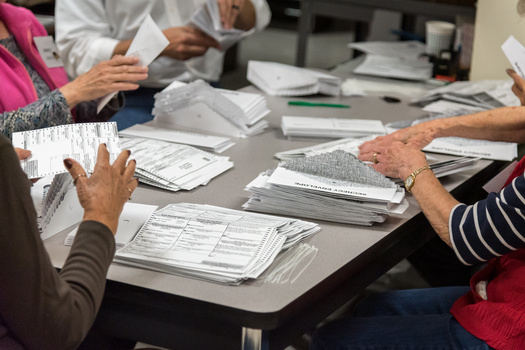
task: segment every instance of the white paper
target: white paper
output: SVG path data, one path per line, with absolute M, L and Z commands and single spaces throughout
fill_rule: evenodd
M 395 78 L 407 80 L 413 80 L 422 81 L 431 78 L 433 66 L 431 63 L 421 60 L 411 59 L 407 59 L 396 57 L 391 57 L 375 55 L 366 55 L 365 60 L 357 67 L 352 71 L 356 74 L 361 74 L 391 78 Z
M 522 78 L 525 78 L 525 48 L 516 38 L 511 35 L 504 43 L 501 48 L 507 57 L 516 73 Z
M 407 59 L 417 60 L 426 50 L 426 45 L 418 41 L 399 41 L 393 42 L 371 41 L 364 42 L 357 42 L 348 44 L 349 47 L 363 52 L 369 54 L 391 57 L 397 57 Z
M 52 36 L 43 36 L 41 37 L 34 37 L 33 39 L 41 57 L 48 68 L 62 67 L 63 63 L 60 57 L 59 51 L 57 48 Z
M 116 122 L 108 122 L 106 123 L 84 123 L 63 125 L 59 126 L 12 133 L 12 140 L 13 146 L 32 151 L 31 156 L 21 162 L 22 168 L 30 179 L 68 172 L 62 161 L 67 158 L 72 158 L 81 164 L 85 171 L 89 173 L 93 171 L 96 161 L 99 144 L 105 143 L 110 154 L 110 162 L 114 161 L 120 152 Z
M 517 161 L 513 161 L 513 162 L 498 174 L 486 183 L 483 187 L 483 188 L 487 193 L 496 192 L 496 193 L 500 191 L 509 177 L 516 167 L 518 163 Z
M 312 137 L 327 138 L 360 137 L 370 135 L 382 135 L 386 134 L 386 130 L 383 125 L 382 121 L 378 120 L 360 119 L 346 119 L 305 117 L 291 116 L 283 116 L 281 126 L 283 134 L 289 137 Z
M 155 205 L 150 205 L 127 202 L 124 206 L 121 214 L 119 218 L 118 228 L 115 236 L 116 246 L 118 250 L 126 244 L 130 242 L 138 231 L 158 207 Z M 65 241 L 65 245 L 71 246 L 79 228 L 77 227 L 68 234 Z
M 152 19 L 150 15 L 148 14 L 139 28 L 125 56 L 139 57 L 139 65 L 148 66 L 169 44 L 169 42 L 165 36 Z M 114 92 L 103 97 L 99 101 L 97 107 L 97 113 L 99 113 L 102 109 L 118 92 Z

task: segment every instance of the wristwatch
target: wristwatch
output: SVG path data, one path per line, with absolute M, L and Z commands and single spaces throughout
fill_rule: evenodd
M 408 192 L 411 193 L 411 189 L 414 185 L 416 176 L 425 170 L 430 169 L 430 166 L 428 165 L 425 166 L 420 168 L 416 170 L 411 174 L 409 175 L 405 181 L 405 187 Z

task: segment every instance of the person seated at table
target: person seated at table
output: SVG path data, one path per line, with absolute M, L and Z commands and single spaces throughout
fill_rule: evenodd
M 195 11 L 206 4 L 206 0 L 166 1 L 120 1 L 88 0 L 80 1 L 70 0 L 57 0 L 55 13 L 57 46 L 63 56 L 66 70 L 71 77 L 82 74 L 99 62 L 108 59 L 116 54 L 126 54 L 135 35 L 148 13 L 169 41 L 169 46 L 149 65 L 150 73 L 148 79 L 140 83 L 140 89 L 125 94 L 128 104 L 111 119 L 118 123 L 119 130 L 152 120 L 153 116 L 154 95 L 176 80 L 186 82 L 202 79 L 214 85 L 218 85 L 222 70 L 225 52 L 217 41 L 190 23 L 191 18 Z M 213 0 L 217 2 L 222 24 L 225 29 L 262 30 L 270 23 L 271 12 L 267 0 Z
M 63 67 L 49 68 L 39 54 L 33 38 L 47 35 L 46 30 L 29 10 L 5 3 L 6 0 L 0 0 L 0 133 L 9 137 L 13 132 L 59 125 L 75 122 L 106 121 L 115 113 L 122 104 L 122 97 L 114 100 L 97 115 L 96 110 L 96 99 L 110 93 L 122 90 L 133 90 L 138 88 L 136 82 L 147 78 L 147 67 L 135 66 L 139 59 L 119 56 L 100 63 L 70 83 Z
M 456 137 L 521 143 L 525 142 L 525 107 L 500 108 L 471 115 L 427 121 L 362 144 L 360 148 L 359 159 L 373 162 L 372 167 L 384 175 L 404 180 L 408 191 L 413 195 L 438 236 L 452 249 L 463 264 L 486 263 L 485 267 L 471 277 L 470 286 L 457 286 L 385 292 L 366 299 L 357 306 L 352 316 L 339 319 L 319 328 L 312 338 L 312 349 L 423 349 L 427 348 L 482 349 L 525 349 L 525 294 L 523 288 L 525 281 L 525 157 L 520 162 L 501 190 L 472 205 L 460 204 L 441 184 L 429 167 L 422 148 L 438 137 Z
M 0 136 L 0 215 L 0 349 L 76 349 L 88 332 L 100 306 L 104 290 L 106 274 L 115 252 L 115 236 L 119 217 L 125 203 L 138 185 L 138 180 L 134 179 L 135 161 L 127 163 L 130 153 L 124 150 L 111 166 L 109 162 L 109 153 L 103 144 L 99 146 L 97 160 L 93 174 L 89 178 L 79 163 L 72 159 L 64 159 L 64 165 L 75 180 L 79 201 L 84 210 L 84 215 L 68 257 L 59 273 L 53 266 L 42 241 L 37 224 L 37 216 L 30 193 L 30 183 L 19 165 L 19 159 L 27 158 L 31 152 L 24 150 L 14 150 L 8 138 Z

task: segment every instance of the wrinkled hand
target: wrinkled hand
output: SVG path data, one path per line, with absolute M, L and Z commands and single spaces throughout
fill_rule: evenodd
M 426 165 L 427 163 L 425 154 L 419 150 L 406 145 L 398 140 L 388 145 L 380 146 L 375 150 L 377 162 L 371 165 L 374 169 L 388 177 L 397 178 L 404 180 L 415 170 Z M 361 155 L 359 157 L 361 160 Z
M 514 94 L 519 98 L 521 106 L 525 106 L 525 79 L 521 78 L 513 69 L 507 69 L 506 71 L 509 76 L 513 79 L 514 83 L 511 89 Z
M 222 24 L 223 28 L 227 29 L 231 29 L 233 28 L 238 16 L 243 10 L 246 4 L 246 0 L 217 0 Z
M 374 153 L 378 152 L 378 150 L 388 146 L 395 142 L 400 142 L 412 148 L 419 150 L 425 147 L 434 139 L 435 132 L 433 128 L 429 126 L 428 122 L 425 122 L 402 129 L 396 131 L 385 136 L 380 136 L 370 141 L 364 142 L 359 148 L 360 153 L 358 158 L 364 161 L 372 161 Z
M 101 62 L 85 73 L 79 76 L 71 82 L 60 88 L 60 90 L 66 99 L 70 108 L 72 108 L 80 102 L 93 100 L 114 92 L 134 90 L 140 86 L 136 82 L 147 78 L 148 67 L 138 66 L 139 59 L 135 57 L 128 57 L 117 55 L 109 60 Z
M 84 209 L 84 220 L 94 220 L 102 223 L 109 227 L 114 234 L 117 232 L 118 220 L 124 205 L 138 185 L 138 179 L 132 179 L 135 171 L 136 161 L 132 160 L 127 164 L 130 153 L 129 151 L 123 151 L 111 166 L 109 162 L 109 153 L 105 145 L 101 144 L 98 149 L 98 153 L 97 160 L 93 174 L 89 178 L 85 176 L 78 177 L 79 174 L 87 174 L 79 163 L 72 159 L 68 158 L 64 160 L 64 164 L 73 178 L 76 179 L 76 187 L 79 200 L 81 205 Z
M 213 47 L 220 50 L 220 46 L 218 42 L 200 30 L 191 26 L 184 26 L 180 27 L 171 27 L 162 31 L 170 43 L 162 53 L 162 55 L 181 60 L 187 60 L 191 58 L 201 56 L 205 54 L 209 47 Z

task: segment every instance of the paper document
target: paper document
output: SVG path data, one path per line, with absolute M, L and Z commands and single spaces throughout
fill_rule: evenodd
M 281 123 L 282 133 L 290 138 L 302 137 L 331 138 L 336 138 L 359 137 L 371 135 L 383 135 L 387 133 L 381 120 L 354 119 L 320 118 L 309 117 L 287 116 L 283 116 Z
M 152 19 L 149 13 L 144 20 L 132 41 L 130 46 L 125 55 L 126 56 L 139 57 L 139 65 L 148 66 L 169 44 L 168 40 Z M 99 101 L 97 107 L 97 113 L 99 113 L 102 109 L 118 92 L 114 92 L 103 97 Z
M 116 262 L 219 283 L 236 285 L 248 278 L 257 278 L 271 263 L 282 249 L 292 246 L 286 243 L 290 241 L 295 243 L 319 231 L 318 225 L 295 219 L 256 214 L 206 205 L 181 203 L 169 205 L 155 212 L 140 230 L 133 240 L 123 248 L 117 251 L 115 257 Z
M 124 204 L 123 210 L 119 218 L 118 229 L 115 235 L 116 247 L 118 250 L 131 241 L 142 226 L 159 206 L 153 205 L 148 205 L 128 202 Z M 77 227 L 67 235 L 64 244 L 69 246 L 72 245 L 78 230 L 78 227 Z
M 236 144 L 229 138 L 225 137 L 207 135 L 176 130 L 168 128 L 163 128 L 140 124 L 136 124 L 128 128 L 120 131 L 119 134 L 122 136 L 147 138 L 193 146 L 208 151 L 220 153 Z
M 432 74 L 433 65 L 427 61 L 414 59 L 406 59 L 398 57 L 393 57 L 367 54 L 363 62 L 352 71 L 356 74 L 360 74 L 390 78 L 421 81 L 431 78 Z
M 98 147 L 101 143 L 105 143 L 110 154 L 110 162 L 113 162 L 120 153 L 120 149 L 116 122 L 109 122 L 105 123 L 85 123 L 62 125 L 54 127 L 12 133 L 12 142 L 14 147 L 30 150 L 32 154 L 28 159 L 21 161 L 22 168 L 27 175 L 31 179 L 67 172 L 62 160 L 72 158 L 79 162 L 89 174 L 93 171 L 96 162 Z
M 391 57 L 397 57 L 405 59 L 417 60 L 420 56 L 426 52 L 426 45 L 418 41 L 396 41 L 392 42 L 372 41 L 367 41 L 365 42 L 357 42 L 348 44 L 349 47 L 363 52 L 369 54 Z
M 513 68 L 516 72 L 521 78 L 525 78 L 525 48 L 515 37 L 511 35 L 504 43 L 501 48 L 510 62 Z

